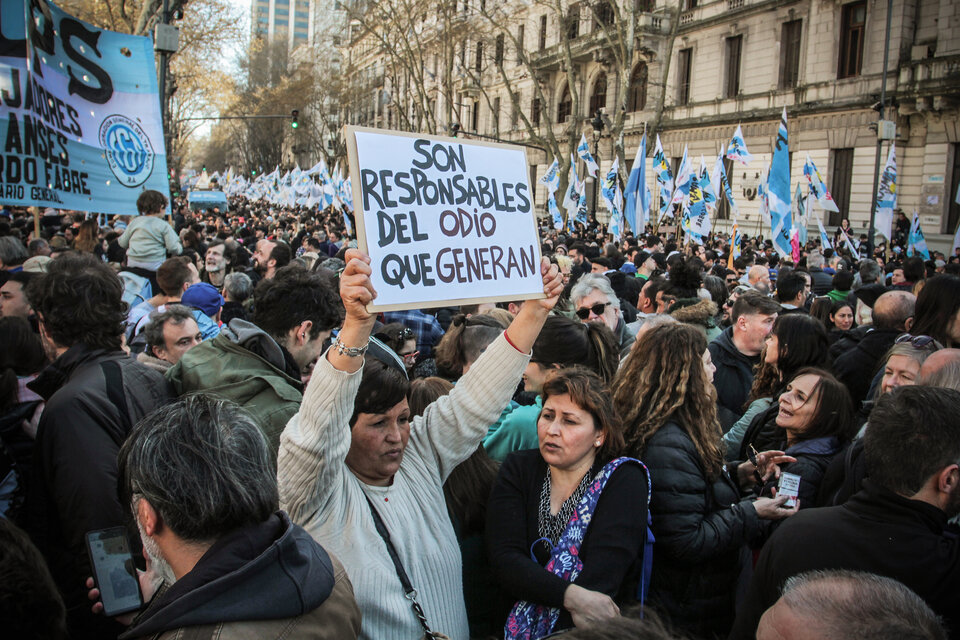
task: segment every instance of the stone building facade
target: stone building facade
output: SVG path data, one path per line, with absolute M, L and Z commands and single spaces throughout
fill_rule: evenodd
M 771 152 L 782 108 L 788 112 L 792 186 L 803 180 L 802 167 L 809 153 L 841 208 L 841 214 L 818 213 L 829 228 L 848 216 L 855 230 L 865 234 L 870 214 L 878 137 L 875 129 L 881 92 L 887 3 L 880 0 L 682 0 L 682 6 L 660 0 L 619 0 L 615 10 L 602 4 L 562 3 L 562 14 L 544 4 L 495 0 L 459 0 L 452 8 L 462 19 L 451 36 L 452 21 L 439 19 L 436 9 L 423 15 L 420 46 L 425 74 L 420 92 L 410 85 L 418 76 L 389 75 L 390 57 L 356 18 L 343 52 L 347 70 L 368 90 L 361 100 L 353 99 L 342 104 L 345 120 L 373 126 L 410 129 L 416 119 L 391 116 L 396 109 L 430 110 L 435 131 L 446 134 L 455 122 L 461 131 L 522 143 L 546 136 L 548 127 L 564 145 L 584 132 L 591 139 L 593 113 L 602 108 L 606 124 L 597 142 L 602 170 L 610 166 L 616 140 L 621 134 L 628 169 L 645 127 L 659 120 L 658 132 L 674 170 L 686 144 L 690 158 L 704 157 L 709 165 L 740 123 L 753 159 L 749 167 L 732 166 L 732 185 L 739 204 L 741 226 L 751 233 L 760 228 L 756 188 Z M 960 186 L 960 3 L 950 0 L 893 0 L 886 83 L 887 119 L 896 123 L 899 205 L 909 215 L 917 209 L 930 246 L 949 248 L 960 214 L 955 198 Z M 542 175 L 554 154 L 530 148 L 531 177 Z M 628 61 L 618 54 L 616 38 L 632 31 L 635 43 Z M 537 202 L 542 210 L 546 194 L 538 186 Z M 618 110 L 624 111 L 622 127 L 613 126 Z M 572 74 L 577 99 L 572 99 L 568 81 Z M 889 142 L 882 142 L 881 162 L 886 158 Z M 521 46 L 529 64 L 523 64 L 516 46 Z

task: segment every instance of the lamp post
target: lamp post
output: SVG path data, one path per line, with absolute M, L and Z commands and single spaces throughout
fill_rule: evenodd
M 605 125 L 603 120 L 601 111 L 599 109 L 595 112 L 595 116 L 591 123 L 593 129 L 594 151 L 594 159 L 599 167 L 599 142 Z M 596 219 L 597 202 L 599 197 L 599 168 L 598 170 L 598 175 L 594 180 L 594 187 L 593 210 L 594 219 Z

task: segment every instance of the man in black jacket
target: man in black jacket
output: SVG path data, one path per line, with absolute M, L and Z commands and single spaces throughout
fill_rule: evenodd
M 881 359 L 900 334 L 908 332 L 913 324 L 916 298 L 913 294 L 903 291 L 890 291 L 881 295 L 874 304 L 872 313 L 873 329 L 869 330 L 855 347 L 838 357 L 834 363 L 834 371 L 837 378 L 846 385 L 857 407 L 866 398 Z
M 951 389 L 904 386 L 882 396 L 873 409 L 864 441 L 867 476 L 862 490 L 841 506 L 803 511 L 785 521 L 762 549 L 749 590 L 737 617 L 731 639 L 752 639 L 763 612 L 775 603 L 787 578 L 810 570 L 841 569 L 864 571 L 896 579 L 917 593 L 947 624 L 954 639 L 960 637 L 960 544 L 955 526 L 948 526 L 947 520 L 960 512 L 960 433 L 954 421 L 960 413 L 960 392 Z
M 750 291 L 740 296 L 735 303 L 731 312 L 732 326 L 728 328 L 707 346 L 717 370 L 713 380 L 718 398 L 718 415 L 723 431 L 727 431 L 742 416 L 753 380 L 753 368 L 758 363 L 766 338 L 770 333 L 780 308 L 778 303 L 758 293 Z
M 90 573 L 85 542 L 86 532 L 127 524 L 116 491 L 117 452 L 133 425 L 149 412 L 167 402 L 170 396 L 164 377 L 134 360 L 120 349 L 126 314 L 121 281 L 108 267 L 88 254 L 66 254 L 50 262 L 48 272 L 31 281 L 26 293 L 38 317 L 41 337 L 53 362 L 29 386 L 47 402 L 38 425 L 31 482 L 24 510 L 27 530 L 43 554 L 68 607 L 68 624 L 73 638 L 102 638 L 117 634 L 111 621 L 91 616 L 83 582 Z

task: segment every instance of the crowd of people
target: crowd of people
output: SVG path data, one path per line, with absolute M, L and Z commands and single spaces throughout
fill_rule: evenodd
M 138 216 L 101 218 L 78 211 L 0 210 L 0 618 L 12 638 L 326 638 L 401 639 L 674 638 L 697 639 L 960 638 L 960 256 L 853 255 L 808 242 L 797 262 L 780 257 L 761 236 L 744 240 L 734 260 L 729 237 L 719 232 L 697 246 L 653 226 L 614 241 L 596 221 L 566 233 L 541 225 L 543 298 L 372 314 L 371 260 L 358 249 L 339 211 L 277 208 L 236 197 L 229 211 L 192 209 L 147 190 L 137 199 Z M 95 579 L 86 545 L 88 532 L 125 526 L 144 605 L 136 612 L 105 616 L 102 596 L 111 586 Z

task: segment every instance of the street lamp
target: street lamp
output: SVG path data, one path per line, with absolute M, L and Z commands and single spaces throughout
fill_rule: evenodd
M 594 159 L 599 167 L 599 143 L 605 124 L 602 118 L 602 112 L 598 109 L 595 114 L 594 118 L 591 122 L 593 129 L 594 151 Z M 598 175 L 594 180 L 594 187 L 593 210 L 594 219 L 596 219 L 597 202 L 599 197 L 599 168 L 598 170 Z

